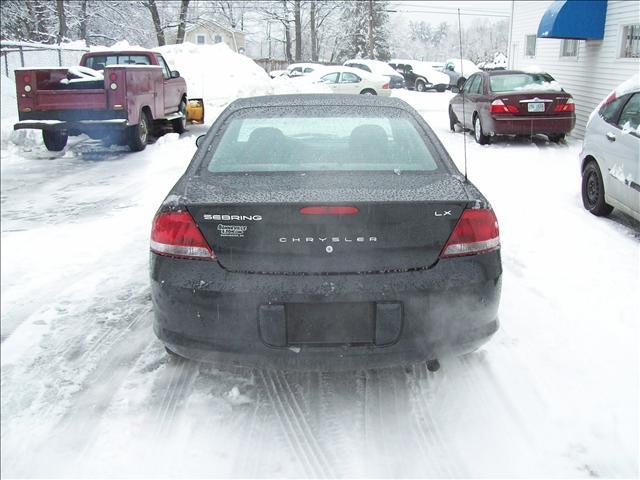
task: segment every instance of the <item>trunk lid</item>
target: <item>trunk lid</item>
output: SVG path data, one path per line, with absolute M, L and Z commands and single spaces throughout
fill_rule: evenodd
M 189 191 L 190 201 L 184 202 L 224 269 L 239 272 L 308 274 L 378 272 L 426 268 L 434 264 L 470 199 L 461 182 L 450 175 L 438 175 L 436 180 L 426 176 L 396 175 L 387 173 L 385 187 L 374 178 L 353 177 L 349 180 L 339 176 L 316 181 L 292 202 L 291 192 L 296 190 L 302 177 L 290 176 L 288 181 L 281 179 L 288 187 L 285 191 L 278 188 L 278 181 L 264 177 L 253 177 L 252 188 L 242 188 L 243 177 L 235 177 L 240 184 L 227 191 L 222 184 L 224 178 L 205 188 L 197 188 Z M 319 214 L 305 214 L 304 207 L 348 207 L 348 213 L 328 213 L 321 208 Z M 350 189 L 341 188 L 342 184 L 352 184 Z
M 515 116 L 544 116 L 560 114 L 566 114 L 566 112 L 555 112 L 555 106 L 566 103 L 567 99 L 572 97 L 568 93 L 564 92 L 537 91 L 533 91 L 502 93 L 495 96 L 506 104 L 518 108 L 518 113 L 514 113 Z
M 467 202 L 403 202 L 390 204 L 370 203 L 349 203 L 338 207 L 348 207 L 357 212 L 349 214 L 304 214 L 304 207 L 319 207 L 315 204 L 263 205 L 191 205 L 189 210 L 223 267 L 231 271 L 266 273 L 350 273 L 401 270 L 428 267 L 435 263 Z

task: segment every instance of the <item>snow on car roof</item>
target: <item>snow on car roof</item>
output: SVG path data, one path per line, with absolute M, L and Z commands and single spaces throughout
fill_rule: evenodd
M 401 108 L 408 111 L 413 112 L 412 107 L 403 100 L 396 97 L 390 97 L 359 95 L 319 94 L 290 94 L 286 95 L 270 95 L 244 98 L 236 100 L 230 104 L 228 108 L 232 110 L 246 108 L 280 106 L 304 105 L 315 106 L 370 106 L 375 105 L 383 107 L 390 107 Z

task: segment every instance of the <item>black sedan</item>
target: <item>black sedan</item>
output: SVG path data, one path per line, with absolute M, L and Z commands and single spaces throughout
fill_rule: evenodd
M 469 352 L 488 340 L 497 329 L 502 270 L 498 224 L 492 208 L 480 192 L 460 174 L 434 133 L 415 110 L 399 99 L 340 95 L 292 95 L 251 98 L 234 101 L 218 118 L 202 141 L 188 168 L 161 205 L 153 221 L 150 258 L 155 331 L 170 353 L 196 360 L 272 368 L 341 369 L 402 365 L 426 361 L 433 370 L 441 356 Z

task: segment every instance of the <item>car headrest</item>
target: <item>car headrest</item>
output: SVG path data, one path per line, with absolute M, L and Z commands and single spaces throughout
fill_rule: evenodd
M 386 156 L 388 147 L 388 139 L 386 131 L 379 125 L 366 124 L 356 127 L 351 133 L 349 141 L 349 147 L 351 154 L 366 160 L 368 156 L 372 161 L 377 161 L 381 160 Z

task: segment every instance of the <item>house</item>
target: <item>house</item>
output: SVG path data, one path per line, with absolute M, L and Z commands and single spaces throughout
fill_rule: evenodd
M 512 1 L 512 22 L 509 43 L 509 69 L 519 69 L 537 67 L 549 73 L 573 96 L 576 103 L 576 126 L 571 135 L 582 138 L 589 115 L 604 98 L 619 84 L 640 71 L 640 26 L 639 5 L 637 1 L 614 0 L 568 0 L 564 1 Z
M 244 53 L 245 49 L 245 32 L 226 26 L 213 20 L 202 20 L 195 24 L 187 27 L 185 34 L 185 42 L 190 42 L 196 44 L 210 44 L 225 43 L 234 51 L 240 53 Z

